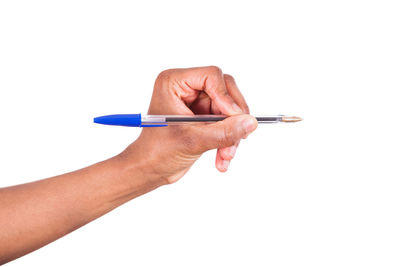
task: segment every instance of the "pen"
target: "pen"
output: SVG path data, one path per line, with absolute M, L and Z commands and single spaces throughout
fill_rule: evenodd
M 138 114 L 119 114 L 102 116 L 94 118 L 94 123 L 102 124 L 107 125 L 113 125 L 133 127 L 161 127 L 173 125 L 177 125 L 193 123 L 211 123 L 221 121 L 229 116 L 223 115 L 144 115 Z M 276 115 L 274 116 L 255 116 L 259 124 L 260 123 L 284 123 L 297 122 L 303 120 L 299 117 L 280 115 Z

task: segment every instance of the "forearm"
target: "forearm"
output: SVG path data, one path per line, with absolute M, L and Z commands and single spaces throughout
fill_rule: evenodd
M 41 247 L 86 224 L 131 199 L 147 192 L 161 185 L 159 181 L 146 176 L 146 167 L 145 163 L 127 158 L 122 154 L 113 158 L 74 172 L 26 184 L 0 189 L 0 264 L 14 259 Z

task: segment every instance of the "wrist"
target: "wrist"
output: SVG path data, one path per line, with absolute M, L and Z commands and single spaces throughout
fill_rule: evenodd
M 141 147 L 140 143 L 137 140 L 128 147 L 120 154 L 113 158 L 120 171 L 120 175 L 125 178 L 130 187 L 131 186 L 133 191 L 137 192 L 138 189 L 146 191 L 144 193 L 152 190 L 167 183 L 160 173 L 158 173 L 154 167 L 156 160 L 152 157 L 152 153 L 148 153 L 145 149 Z

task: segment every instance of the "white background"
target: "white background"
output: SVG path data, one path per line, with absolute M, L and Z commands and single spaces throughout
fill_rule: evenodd
M 400 209 L 399 132 L 400 46 L 400 9 L 397 1 L 94 1 L 3 1 L 0 5 L 0 103 L 1 132 L 0 145 L 1 187 L 52 176 L 80 168 L 117 154 L 137 137 L 140 130 L 96 125 L 91 122 L 94 116 L 116 113 L 146 112 L 157 73 L 167 68 L 216 65 L 235 77 L 254 114 L 292 114 L 305 118 L 303 122 L 290 125 L 263 125 L 241 145 L 227 174 L 218 173 L 214 167 L 214 151 L 206 153 L 179 183 L 164 187 L 132 201 L 61 239 L 8 265 L 23 266 L 400 266 Z

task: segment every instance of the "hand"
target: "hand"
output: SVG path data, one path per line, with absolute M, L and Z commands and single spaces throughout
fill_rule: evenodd
M 145 161 L 146 175 L 151 179 L 160 179 L 166 183 L 172 183 L 180 179 L 200 156 L 204 152 L 211 149 L 217 148 L 215 165 L 219 171 L 225 172 L 234 156 L 240 140 L 257 128 L 257 122 L 255 118 L 249 115 L 249 109 L 232 76 L 224 74 L 219 68 L 213 66 L 185 69 L 174 69 L 163 71 L 156 80 L 148 114 L 178 114 L 182 115 L 203 114 L 223 114 L 231 116 L 217 123 L 207 124 L 184 125 L 156 128 L 144 128 L 139 138 L 121 154 L 129 158 L 137 155 Z

